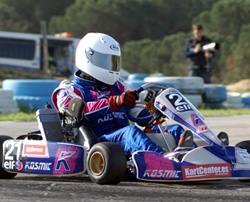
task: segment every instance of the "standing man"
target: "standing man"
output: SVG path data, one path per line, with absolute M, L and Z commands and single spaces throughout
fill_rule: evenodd
M 211 40 L 203 35 L 203 28 L 201 24 L 197 23 L 195 23 L 192 29 L 193 35 L 194 36 L 186 40 L 185 47 L 184 53 L 185 51 L 185 57 L 189 58 L 189 66 L 188 64 L 189 72 L 189 76 L 198 76 L 203 78 L 205 83 L 211 83 L 212 70 L 212 66 L 211 59 L 215 57 L 215 52 L 208 50 L 210 51 L 204 51 L 202 47 L 207 44 L 211 43 Z

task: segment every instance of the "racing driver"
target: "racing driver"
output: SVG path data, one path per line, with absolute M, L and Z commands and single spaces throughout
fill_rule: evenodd
M 65 80 L 60 85 L 53 93 L 52 98 L 53 103 L 56 109 L 60 112 L 76 118 L 80 124 L 85 125 L 90 128 L 101 142 L 105 141 L 114 142 L 121 146 L 127 156 L 131 156 L 133 152 L 140 150 L 152 151 L 164 154 L 165 150 L 151 141 L 143 131 L 134 125 L 129 125 L 129 121 L 126 115 L 124 107 L 125 105 L 133 106 L 139 97 L 136 90 L 127 90 L 123 79 L 120 77 L 121 57 L 121 52 L 119 44 L 116 40 L 106 34 L 98 33 L 87 33 L 81 40 L 78 45 L 76 52 L 76 67 L 79 69 L 74 73 L 74 78 L 72 82 Z M 173 134 L 179 142 L 177 146 L 193 146 L 193 135 L 189 130 L 185 131 L 180 125 L 168 125 L 168 132 Z M 149 113 L 148 109 L 142 109 L 137 113 L 137 117 L 147 116 Z

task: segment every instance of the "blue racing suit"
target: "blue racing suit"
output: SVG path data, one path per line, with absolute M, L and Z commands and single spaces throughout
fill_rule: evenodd
M 136 151 L 141 150 L 154 151 L 160 153 L 164 153 L 164 149 L 157 145 L 149 139 L 145 133 L 137 127 L 133 125 L 129 125 L 129 121 L 126 115 L 124 107 L 115 111 L 111 110 L 108 100 L 110 96 L 121 95 L 126 90 L 124 81 L 121 77 L 113 86 L 108 86 L 106 85 L 100 86 L 94 81 L 86 80 L 78 76 L 79 75 L 79 71 L 75 73 L 73 82 L 63 81 L 57 89 L 56 88 L 52 95 L 52 100 L 56 109 L 62 113 L 67 112 L 70 101 L 75 98 L 79 98 L 83 100 L 85 104 L 84 110 L 85 120 L 78 120 L 81 124 L 86 126 L 91 129 L 100 141 L 106 141 L 118 143 L 124 150 L 127 156 L 131 156 Z M 169 125 L 168 130 L 178 138 L 184 130 L 180 125 Z M 141 114 L 146 114 L 141 112 L 138 116 L 139 118 Z

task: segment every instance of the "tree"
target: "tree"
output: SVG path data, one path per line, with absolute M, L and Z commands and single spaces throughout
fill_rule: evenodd
M 203 24 L 205 28 L 205 31 L 208 30 L 211 32 L 216 32 L 224 36 L 233 35 L 234 39 L 238 39 L 239 31 L 242 25 L 247 24 L 249 23 L 250 15 L 250 1 L 248 0 L 226 0 L 228 1 L 219 0 L 213 4 L 212 9 L 209 11 L 205 11 L 201 13 L 198 17 L 194 18 L 193 22 L 199 22 Z
M 233 75 L 234 75 L 233 80 L 236 81 L 240 80 L 241 79 L 246 79 L 250 78 L 250 43 L 249 38 L 250 28 L 250 24 L 246 25 L 243 25 L 241 29 L 238 41 L 236 47 L 234 51 L 234 67 L 232 71 Z
M 65 8 L 72 4 L 76 0 L 52 0 L 54 1 L 48 0 L 36 0 L 35 2 L 32 0 L 24 0 L 20 1 L 12 0 L 0 0 L 0 30 L 10 31 L 27 32 L 36 33 L 40 33 L 40 22 L 45 21 L 48 23 L 53 15 L 60 15 L 64 14 Z
M 153 41 L 150 39 L 142 39 L 144 40 L 126 42 L 122 48 L 122 67 L 128 71 L 130 72 L 137 73 L 149 73 L 147 74 L 159 72 L 158 71 L 158 54 L 157 50 L 158 45 L 158 41 Z
M 27 28 L 27 26 L 21 24 L 20 22 L 20 18 L 18 14 L 16 13 L 14 8 L 9 6 L 6 4 L 2 2 L 0 2 L 0 30 L 4 31 L 19 31 L 24 32 Z
M 183 33 L 179 33 L 179 34 L 167 36 L 161 40 L 157 40 L 143 39 L 144 40 L 126 42 L 122 47 L 122 53 L 123 59 L 122 66 L 128 71 L 132 73 L 141 73 L 141 72 L 150 74 L 157 73 L 162 73 L 168 76 L 187 76 L 187 69 L 186 60 L 184 56 L 184 44 L 186 39 L 188 35 Z
M 155 39 L 160 39 L 167 35 L 173 34 L 181 31 L 185 32 L 190 30 L 190 25 L 193 17 L 197 15 L 202 11 L 206 9 L 210 9 L 215 0 L 211 0 L 207 2 L 200 0 L 193 0 L 180 2 L 175 0 L 167 0 L 169 1 L 161 0 L 156 1 L 148 0 L 76 0 L 76 2 L 70 6 L 68 8 L 64 16 L 59 16 L 53 17 L 48 28 L 52 34 L 57 32 L 70 31 L 77 37 L 81 37 L 88 32 L 102 32 L 111 35 L 122 44 L 127 41 L 132 40 L 138 40 L 146 38 Z
M 187 34 L 180 32 L 180 33 L 164 37 L 159 46 L 159 56 L 158 54 L 160 68 L 161 68 L 160 72 L 164 73 L 167 76 L 187 76 L 187 64 L 186 59 L 184 55 L 184 47 L 185 41 L 188 37 L 191 34 Z
M 250 61 L 248 59 L 250 45 L 248 40 L 250 13 L 250 0 L 211 0 L 207 1 L 201 0 L 190 0 L 186 1 L 176 0 L 92 0 L 35 0 L 22 0 L 21 2 L 16 0 L 0 0 L 0 30 L 7 31 L 29 32 L 40 33 L 40 21 L 46 21 L 48 24 L 48 34 L 54 34 L 60 32 L 71 32 L 74 37 L 82 37 L 89 32 L 102 32 L 110 35 L 120 42 L 122 48 L 123 62 L 123 67 L 130 72 L 151 73 L 161 72 L 168 76 L 183 76 L 187 75 L 187 64 L 186 59 L 183 54 L 185 40 L 192 35 L 191 31 L 191 27 L 194 22 L 201 22 L 204 26 L 204 34 L 213 40 L 220 43 L 221 48 L 216 53 L 216 57 L 213 61 L 214 65 L 213 82 L 220 83 L 228 83 L 250 76 L 248 65 Z

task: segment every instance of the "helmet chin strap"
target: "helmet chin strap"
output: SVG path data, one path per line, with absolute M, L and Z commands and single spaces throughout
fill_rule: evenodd
M 92 81 L 96 82 L 97 80 L 91 76 L 84 72 L 80 70 L 80 72 L 79 77 L 85 80 Z
M 80 71 L 79 77 L 86 80 L 95 82 L 98 85 L 97 88 L 103 90 L 107 88 L 108 87 L 110 86 L 98 80 L 86 73 L 82 71 Z
M 104 90 L 109 87 L 109 85 L 99 82 L 98 84 L 98 88 L 102 90 Z

